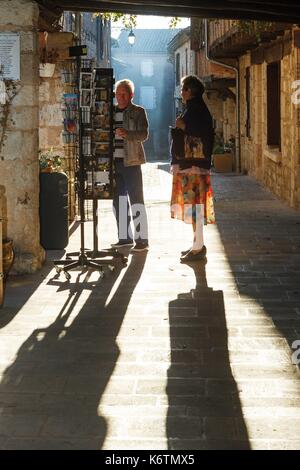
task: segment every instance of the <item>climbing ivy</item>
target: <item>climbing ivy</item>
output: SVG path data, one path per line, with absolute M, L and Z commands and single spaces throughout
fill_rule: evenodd
M 4 79 L 0 77 L 0 81 L 2 92 L 0 107 L 0 160 L 4 159 L 2 152 L 6 142 L 7 138 L 7 129 L 9 121 L 10 112 L 12 103 L 14 99 L 20 91 L 22 87 L 16 82 L 12 80 Z M 10 123 L 13 123 L 12 119 Z

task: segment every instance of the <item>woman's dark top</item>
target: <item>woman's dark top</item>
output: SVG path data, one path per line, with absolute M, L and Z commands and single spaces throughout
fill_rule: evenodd
M 211 115 L 202 97 L 195 97 L 187 101 L 185 110 L 181 116 L 186 126 L 184 133 L 196 137 L 200 137 L 202 142 L 204 158 L 176 159 L 174 155 L 172 155 L 172 164 L 179 164 L 180 169 L 191 168 L 193 165 L 201 168 L 210 169 L 214 138 L 213 124 Z

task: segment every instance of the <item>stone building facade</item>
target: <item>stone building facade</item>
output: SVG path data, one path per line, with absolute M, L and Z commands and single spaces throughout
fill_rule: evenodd
M 106 19 L 96 16 L 89 12 L 80 12 L 80 35 L 81 43 L 86 45 L 88 54 L 86 58 L 95 59 L 97 67 L 111 67 L 111 23 L 109 19 Z M 63 17 L 63 31 L 77 33 L 76 28 L 75 13 L 70 11 L 65 11 Z
M 63 129 L 62 116 L 62 96 L 64 92 L 70 91 L 64 85 L 61 78 L 62 73 L 70 60 L 68 52 L 68 48 L 74 44 L 74 37 L 73 33 L 63 32 L 54 32 L 47 35 L 47 42 L 50 50 L 55 50 L 57 55 L 54 73 L 52 77 L 40 77 L 39 84 L 39 150 L 45 151 L 52 147 L 59 153 L 63 153 L 63 147 L 61 137 L 61 133 Z
M 293 103 L 297 85 L 296 81 L 300 79 L 299 29 L 292 25 L 280 23 L 266 26 L 265 30 L 261 32 L 260 42 L 255 34 L 239 32 L 229 20 L 220 20 L 217 26 L 211 21 L 211 40 L 209 44 L 210 55 L 214 58 L 236 65 L 239 69 L 240 133 L 240 163 L 241 171 L 252 175 L 279 198 L 293 207 L 300 208 L 300 146 L 299 135 L 300 121 L 299 104 Z
M 205 96 L 207 105 L 214 119 L 214 126 L 216 134 L 222 137 L 225 143 L 227 142 L 236 135 L 236 80 L 235 73 L 231 70 L 216 64 L 209 62 L 205 56 L 204 46 L 197 53 L 197 67 L 196 65 L 197 74 L 202 80 L 206 88 L 206 92 Z
M 62 87 L 60 81 L 60 67 L 72 42 L 73 34 L 66 32 L 60 33 L 60 21 L 63 10 L 58 8 L 50 9 L 33 0 L 0 0 L 0 33 L 18 33 L 20 37 L 20 57 L 15 58 L 20 60 L 20 79 L 9 83 L 4 76 L 0 82 L 10 92 L 6 95 L 14 96 L 9 105 L 0 105 L 0 195 L 3 211 L 3 237 L 13 239 L 15 252 L 14 273 L 31 273 L 40 268 L 45 259 L 45 252 L 40 243 L 39 198 L 39 150 L 47 150 L 53 146 L 58 151 L 62 146 L 61 136 L 62 124 L 61 101 Z M 54 76 L 50 79 L 39 77 L 39 31 L 48 31 L 53 47 L 59 49 L 58 63 Z M 104 37 L 107 38 L 110 27 L 106 24 L 98 38 L 100 47 Z M 108 46 L 104 55 L 99 53 L 99 65 L 104 66 L 107 61 Z M 93 36 L 90 36 L 91 42 L 95 42 Z
M 235 136 L 236 132 L 236 73 L 230 69 L 209 61 L 206 57 L 205 42 L 204 25 L 203 20 L 193 18 L 191 23 L 192 31 L 192 46 L 196 55 L 196 74 L 201 78 L 205 85 L 206 89 L 206 101 L 214 120 L 215 133 L 223 137 L 224 142 Z M 194 36 L 197 31 L 198 33 L 197 37 Z
M 16 95 L 9 107 L 9 118 L 4 128 L 3 121 L 1 130 L 5 135 L 5 141 L 1 148 L 0 163 L 0 188 L 4 201 L 3 227 L 4 235 L 13 238 L 16 252 L 14 267 L 18 272 L 32 272 L 41 267 L 45 254 L 40 245 L 39 214 L 39 171 L 38 150 L 39 140 L 38 136 L 39 128 L 39 62 L 37 29 L 38 27 L 39 9 L 36 2 L 25 0 L 3 0 L 0 5 L 0 32 L 15 32 L 20 34 L 21 53 L 20 57 L 21 73 L 21 80 L 16 83 Z M 1 115 L 3 119 L 3 106 L 1 106 Z
M 168 46 L 168 51 L 171 57 L 171 60 L 174 66 L 174 79 L 175 87 L 174 91 L 175 107 L 175 115 L 177 116 L 181 113 L 182 109 L 181 90 L 181 80 L 184 76 L 192 74 L 196 74 L 196 61 L 195 52 L 191 49 L 190 30 L 190 26 L 184 29 L 179 31 L 170 42 Z
M 264 59 L 262 63 L 252 64 L 250 51 L 239 58 L 240 72 L 241 106 L 241 121 L 242 125 L 241 138 L 241 158 L 242 170 L 254 176 L 281 199 L 287 202 L 290 206 L 300 208 L 300 136 L 299 105 L 295 104 L 292 99 L 294 91 L 293 83 L 300 78 L 300 52 L 292 37 L 289 41 L 289 51 L 282 57 L 275 59 L 281 59 L 268 62 Z M 267 112 L 272 113 L 272 102 L 268 104 L 268 100 L 273 100 L 268 95 L 268 89 L 271 85 L 268 81 L 268 69 L 271 64 L 277 64 L 279 76 L 279 84 L 280 108 L 279 123 L 280 141 L 274 144 L 268 144 L 268 128 L 270 117 Z M 247 111 L 246 88 L 245 78 L 247 68 L 250 78 L 250 124 L 248 136 L 246 131 Z M 295 35 L 296 29 L 291 34 Z

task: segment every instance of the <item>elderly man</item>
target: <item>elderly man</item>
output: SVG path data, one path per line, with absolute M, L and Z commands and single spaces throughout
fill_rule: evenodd
M 111 246 L 116 247 L 133 246 L 132 251 L 137 252 L 143 251 L 148 249 L 148 229 L 147 216 L 144 204 L 142 174 L 140 165 L 146 162 L 143 143 L 148 137 L 148 120 L 144 108 L 136 105 L 132 102 L 134 94 L 134 84 L 128 79 L 117 81 L 115 88 L 115 93 L 117 104 L 115 112 L 115 143 L 114 158 L 116 181 L 116 190 L 113 203 L 118 229 L 119 241 Z M 132 232 L 130 225 L 131 219 L 135 230 Z

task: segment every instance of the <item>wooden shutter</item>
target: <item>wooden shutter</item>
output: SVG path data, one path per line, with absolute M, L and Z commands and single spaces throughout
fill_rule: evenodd
M 278 146 L 280 149 L 280 142 L 281 138 L 280 133 L 280 62 L 274 62 L 267 66 L 267 145 Z
M 251 114 L 250 108 L 251 104 L 250 99 L 251 99 L 250 94 L 250 67 L 247 67 L 246 70 L 245 81 L 246 93 L 246 135 L 249 139 L 251 136 L 250 134 L 251 122 L 250 118 Z

